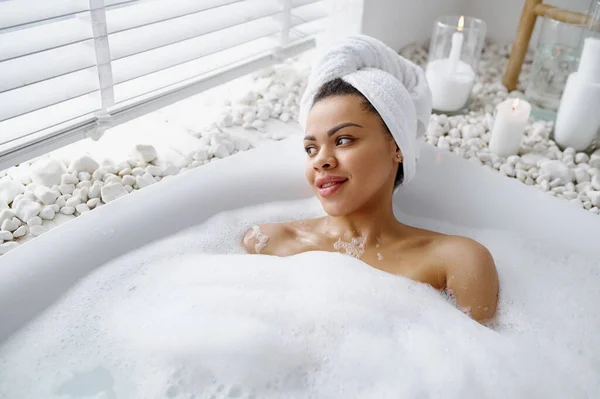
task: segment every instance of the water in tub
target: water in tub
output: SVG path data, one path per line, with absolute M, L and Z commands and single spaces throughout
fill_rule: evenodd
M 243 233 L 255 223 L 312 217 L 322 214 L 318 202 L 313 199 L 244 209 L 215 216 L 205 223 L 127 254 L 99 268 L 0 348 L 0 398 L 14 399 L 263 398 L 600 398 L 600 311 L 600 270 L 596 262 L 537 241 L 496 231 L 467 229 L 397 214 L 403 222 L 448 233 L 461 234 L 477 239 L 491 250 L 498 266 L 501 288 L 498 318 L 486 327 L 474 321 L 454 306 L 451 300 L 430 287 L 374 269 L 339 248 L 340 253 L 312 252 L 286 258 L 244 254 L 240 242 Z

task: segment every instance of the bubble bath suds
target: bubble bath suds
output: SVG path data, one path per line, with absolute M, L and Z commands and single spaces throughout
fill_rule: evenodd
M 90 274 L 33 322 L 0 347 L 0 398 L 91 399 L 162 398 L 420 398 L 599 398 L 600 332 L 600 276 L 597 262 L 528 238 L 499 231 L 469 229 L 398 215 L 401 221 L 420 227 L 472 237 L 490 248 L 498 267 L 501 289 L 498 317 L 488 328 L 476 323 L 455 307 L 451 297 L 422 284 L 377 270 L 352 257 L 341 254 L 315 251 L 285 258 L 245 254 L 240 239 L 254 224 L 322 216 L 319 202 L 313 199 L 249 208 L 215 216 L 206 223 L 119 257 Z
M 252 225 L 252 232 L 250 236 L 250 238 L 252 238 L 256 237 L 257 241 L 255 245 L 255 252 L 259 255 L 266 246 L 267 246 L 267 242 L 269 239 L 269 237 L 261 232 L 259 227 L 258 225 L 254 225 L 253 227 Z
M 353 237 L 350 242 L 343 241 L 340 237 L 333 245 L 334 249 L 338 251 L 343 250 L 345 254 L 360 259 L 364 253 L 364 249 L 365 241 L 366 237 Z

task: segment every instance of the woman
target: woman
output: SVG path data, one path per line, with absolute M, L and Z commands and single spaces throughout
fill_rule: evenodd
M 318 69 L 331 59 L 331 52 L 313 70 L 303 102 L 306 107 L 304 148 L 307 154 L 306 177 L 327 214 L 323 217 L 301 221 L 268 224 L 252 227 L 244 236 L 243 242 L 247 252 L 286 256 L 314 250 L 342 252 L 355 257 L 378 269 L 412 279 L 452 293 L 460 307 L 478 321 L 487 320 L 495 314 L 498 297 L 498 278 L 493 259 L 488 250 L 477 242 L 465 237 L 446 235 L 405 225 L 395 219 L 392 206 L 393 191 L 405 180 L 405 165 L 409 165 L 412 176 L 418 132 L 407 132 L 424 128 L 416 123 L 423 96 L 430 95 L 419 84 L 407 85 L 404 77 L 400 79 L 379 75 L 380 69 L 374 76 L 362 75 L 338 77 L 320 82 L 316 76 L 323 71 Z M 403 76 L 408 74 L 406 66 L 422 80 L 420 69 L 395 54 L 391 56 L 387 46 L 373 39 L 361 36 L 337 49 L 334 55 L 349 46 L 363 58 L 377 58 L 381 68 L 381 54 L 390 55 L 390 62 L 402 62 Z M 394 95 L 399 94 L 398 104 L 406 104 L 406 99 L 412 99 L 416 105 L 414 112 L 408 112 L 398 124 L 398 110 L 391 112 L 387 107 L 391 105 L 377 100 L 373 95 L 387 97 L 381 90 L 382 85 Z M 379 86 L 372 94 L 369 88 L 371 79 Z M 364 51 L 377 51 L 376 57 L 371 57 Z M 311 93 L 311 83 L 316 83 L 316 89 Z M 363 71 L 368 67 L 361 66 L 356 71 Z M 387 64 L 382 70 L 393 70 Z M 356 46 L 369 47 L 357 51 Z M 324 76 L 335 76 L 328 71 Z M 428 117 L 430 110 L 429 104 L 426 108 Z M 413 144 L 407 137 L 414 137 Z

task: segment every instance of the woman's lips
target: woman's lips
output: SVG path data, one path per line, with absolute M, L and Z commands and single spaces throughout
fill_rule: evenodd
M 332 182 L 328 187 L 320 188 L 319 189 L 319 194 L 323 197 L 328 197 L 333 195 L 340 190 L 343 185 L 348 181 L 346 180 L 338 182 Z

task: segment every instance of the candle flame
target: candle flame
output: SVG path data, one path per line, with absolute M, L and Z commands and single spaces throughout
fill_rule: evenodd
M 519 98 L 516 98 L 512 105 L 512 110 L 515 111 L 519 104 Z
M 459 19 L 458 25 L 457 27 L 457 31 L 462 32 L 464 25 L 464 17 L 462 14 Z

